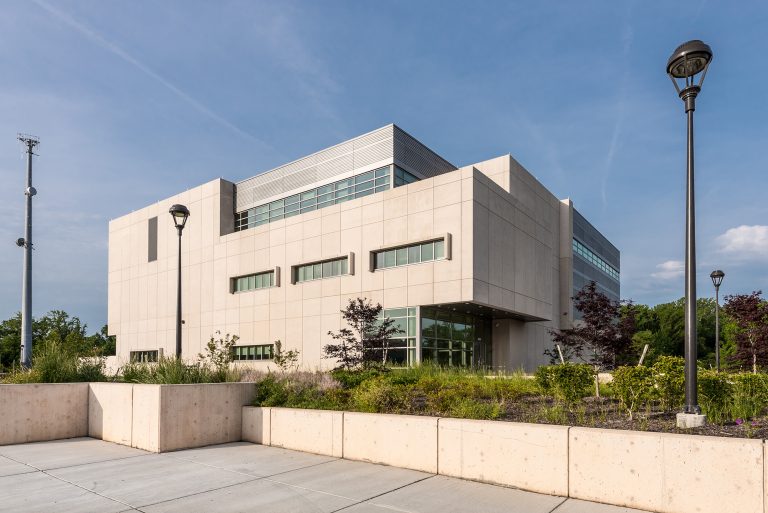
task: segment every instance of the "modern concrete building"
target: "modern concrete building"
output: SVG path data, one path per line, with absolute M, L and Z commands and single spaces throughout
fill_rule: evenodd
M 543 352 L 551 343 L 548 329 L 567 327 L 573 320 L 572 293 L 592 279 L 611 297 L 619 298 L 619 251 L 575 210 L 571 201 L 558 199 L 509 155 L 457 168 L 393 124 L 237 183 L 220 178 L 109 222 L 109 333 L 117 337 L 118 358 L 155 359 L 159 354 L 174 355 L 175 334 L 177 234 L 167 209 L 174 203 L 186 204 L 191 213 L 182 237 L 183 355 L 193 359 L 216 332 L 239 335 L 236 359 L 269 366 L 275 340 L 300 352 L 301 366 L 311 369 L 334 365 L 321 354 L 329 333 L 345 326 L 339 313 L 351 298 L 367 298 L 382 305 L 404 332 L 389 352 L 394 363 L 409 364 L 429 360 L 452 365 L 484 365 L 502 369 L 533 369 L 546 361 Z

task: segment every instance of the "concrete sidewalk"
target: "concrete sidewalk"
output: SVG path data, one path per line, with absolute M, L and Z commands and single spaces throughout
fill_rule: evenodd
M 419 513 L 485 512 L 528 513 L 629 513 L 635 510 L 539 494 L 392 467 L 345 460 L 247 443 L 234 443 L 162 454 L 155 454 L 90 438 L 71 439 L 0 447 L 0 512 L 27 513 L 62 513 L 173 512 L 196 513 L 223 512 L 253 512 L 266 513 L 315 512 L 384 513 L 393 511 Z

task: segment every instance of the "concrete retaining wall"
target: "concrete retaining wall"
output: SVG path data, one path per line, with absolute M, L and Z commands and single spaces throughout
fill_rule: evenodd
M 282 408 L 277 408 L 271 411 L 270 420 L 270 437 L 272 446 L 280 447 L 336 457 L 342 457 L 343 431 L 343 412 L 333 411 Z
M 0 385 L 0 445 L 4 445 L 87 436 L 88 432 L 89 383 L 69 383 L 67 384 L 26 384 Z
M 99 407 L 91 407 L 92 411 L 102 410 L 110 413 L 115 421 L 110 431 L 93 429 L 91 436 L 155 452 L 164 452 L 242 440 L 242 417 L 243 407 L 252 401 L 255 388 L 254 383 L 220 383 L 214 384 L 164 385 L 134 384 L 103 384 L 109 386 L 130 387 L 130 400 L 128 389 L 93 392 L 93 397 L 100 393 L 106 398 L 114 398 L 114 402 L 99 401 Z M 125 438 L 130 430 L 130 440 Z M 91 421 L 92 426 L 99 422 Z M 119 433 L 120 437 L 110 434 Z
M 763 506 L 768 504 L 768 446 L 761 440 L 737 439 L 691 435 L 657 433 L 504 422 L 275 408 L 245 407 L 243 415 L 243 439 L 250 441 L 337 456 L 339 416 L 343 429 L 341 455 L 347 459 L 368 461 L 519 488 L 526 490 L 666 513 L 738 512 L 743 513 L 768 513 Z
M 110 383 L 68 383 L 55 384 L 0 385 L 0 445 L 86 436 L 97 438 L 154 452 L 161 452 L 242 440 L 242 408 L 252 401 L 255 390 L 254 383 L 232 383 L 188 385 L 161 385 Z
M 271 445 L 271 408 L 261 407 L 244 407 L 242 415 L 242 440 L 245 441 L 265 445 Z
M 450 476 L 515 487 L 537 492 L 564 496 L 568 495 L 568 426 L 561 426 L 440 418 L 438 426 L 439 464 L 438 473 Z
M 160 392 L 159 413 L 159 432 L 158 451 L 163 452 L 194 447 L 198 447 L 242 440 L 242 408 L 252 402 L 255 390 L 254 383 L 221 383 L 215 384 L 159 385 Z M 154 403 L 147 411 L 148 417 L 154 415 Z M 137 414 L 137 406 L 134 402 L 134 418 Z
M 344 412 L 343 458 L 384 464 L 433 473 L 437 473 L 438 468 L 437 461 L 437 432 L 438 418 L 432 417 L 359 413 Z M 273 441 L 276 434 L 273 430 Z
M 755 440 L 572 427 L 569 433 L 569 497 L 578 498 L 667 513 L 731 512 L 750 513 L 763 513 L 764 449 L 762 440 Z
M 131 445 L 133 428 L 132 424 L 133 410 L 133 384 L 113 383 L 91 383 L 88 388 L 88 436 L 114 442 L 125 445 Z

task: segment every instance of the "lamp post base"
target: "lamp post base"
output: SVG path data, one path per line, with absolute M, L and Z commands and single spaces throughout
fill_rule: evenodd
M 689 413 L 678 413 L 676 417 L 677 424 L 677 428 L 682 429 L 689 429 L 704 426 L 706 423 L 706 415 Z

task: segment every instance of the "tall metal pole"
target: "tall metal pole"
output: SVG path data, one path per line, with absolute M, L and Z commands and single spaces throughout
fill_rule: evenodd
M 695 86 L 689 86 L 682 90 L 680 96 L 684 100 L 687 117 L 687 184 L 686 207 L 686 237 L 685 260 L 685 405 L 684 413 L 697 414 L 701 413 L 697 398 L 697 334 L 696 273 L 694 179 L 694 148 L 693 115 L 695 108 L 695 99 L 701 88 Z
M 178 264 L 177 287 L 177 305 L 176 328 L 176 358 L 180 360 L 182 353 L 182 335 L 181 331 L 182 323 L 182 296 L 181 281 L 182 277 L 181 268 L 181 251 L 182 247 L 181 243 L 182 227 L 177 227 L 178 233 Z
M 716 316 L 716 323 L 715 330 L 716 328 L 715 339 L 716 337 L 715 346 L 715 350 L 716 368 L 717 372 L 720 372 L 720 356 L 719 333 L 719 285 L 715 285 L 716 293 L 716 308 L 715 312 Z
M 39 141 L 36 137 L 19 134 L 18 139 L 26 145 L 27 159 L 27 166 L 25 194 L 26 198 L 25 213 L 25 236 L 16 243 L 24 248 L 22 296 L 21 332 L 20 349 L 20 362 L 23 367 L 28 369 L 31 365 L 32 351 L 32 232 L 32 197 L 36 194 L 36 190 L 32 187 L 32 159 L 34 147 L 38 145 Z

